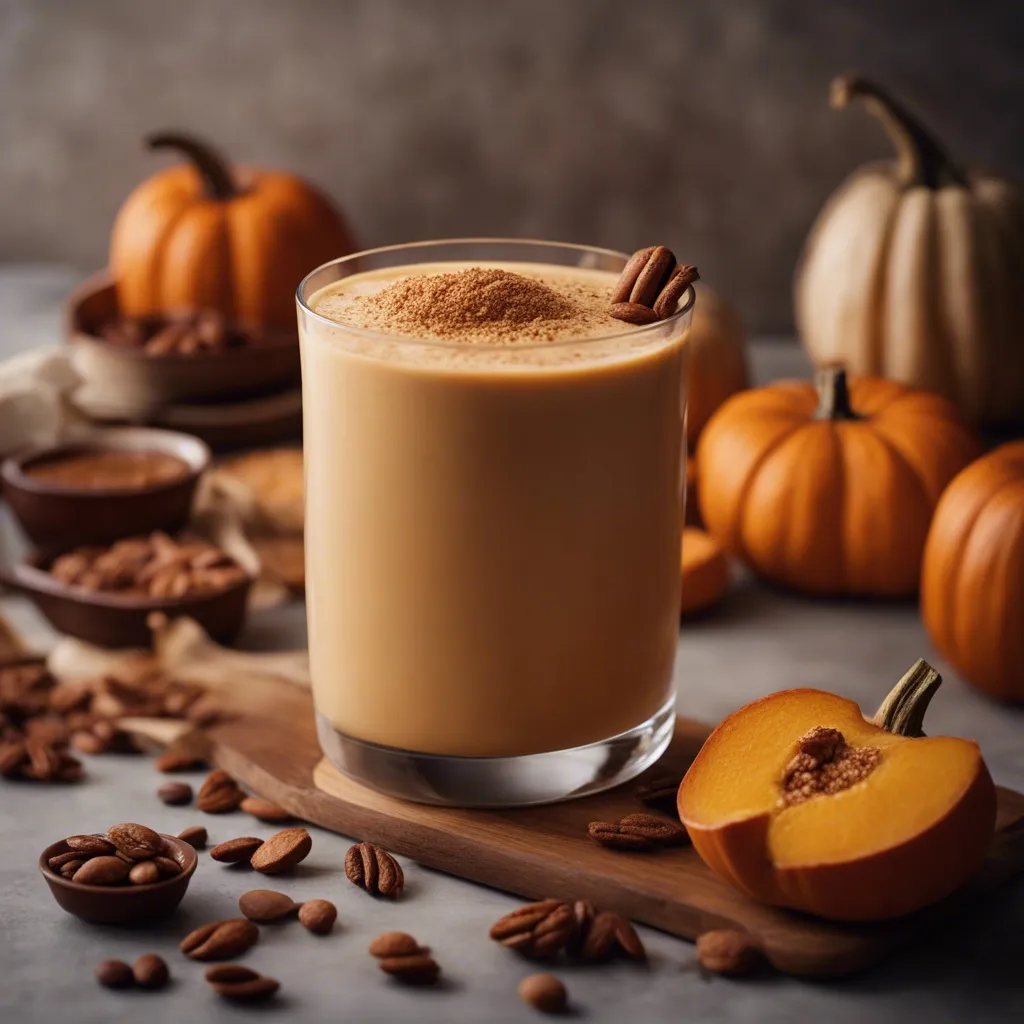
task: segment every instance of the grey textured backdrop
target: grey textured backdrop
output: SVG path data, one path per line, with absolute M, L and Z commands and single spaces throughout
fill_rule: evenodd
M 0 0 L 0 260 L 63 260 L 91 270 L 103 263 L 110 221 L 127 190 L 160 162 L 140 150 L 139 136 L 158 127 L 186 127 L 215 139 L 236 159 L 289 167 L 311 177 L 342 203 L 366 245 L 457 234 L 509 234 L 594 242 L 627 249 L 663 238 L 739 305 L 753 329 L 784 330 L 791 324 L 789 283 L 799 244 L 824 197 L 858 162 L 887 152 L 886 141 L 863 113 L 830 113 L 825 95 L 831 75 L 855 68 L 875 74 L 913 98 L 958 153 L 1024 178 L 1024 138 L 1019 129 L 1024 100 L 1024 3 L 924 0 L 291 0 Z

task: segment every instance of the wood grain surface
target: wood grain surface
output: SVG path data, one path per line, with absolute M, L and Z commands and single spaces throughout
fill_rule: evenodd
M 774 967 L 789 974 L 822 977 L 845 975 L 863 969 L 915 937 L 940 927 L 970 927 L 962 918 L 980 898 L 1024 868 L 1024 795 L 1000 788 L 998 834 L 979 875 L 957 893 L 933 907 L 899 921 L 864 925 L 838 924 L 753 903 L 711 874 L 690 847 L 649 853 L 620 853 L 597 846 L 585 833 L 589 820 L 613 820 L 639 808 L 632 795 L 636 782 L 602 794 L 559 805 L 505 811 L 452 809 L 413 804 L 375 793 L 345 777 L 322 759 L 314 729 L 312 703 L 308 691 L 281 681 L 253 678 L 241 698 L 239 712 L 208 731 L 214 760 L 252 790 L 285 806 L 299 817 L 355 839 L 374 842 L 433 869 L 530 898 L 582 898 L 678 936 L 692 939 L 708 928 L 737 927 L 757 935 Z M 681 774 L 710 730 L 707 725 L 680 718 L 670 750 L 648 775 Z

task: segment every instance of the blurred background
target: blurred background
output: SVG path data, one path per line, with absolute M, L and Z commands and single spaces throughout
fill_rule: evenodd
M 212 0 L 0 0 L 0 261 L 63 262 L 85 271 L 104 264 L 112 217 L 131 187 L 170 159 L 144 153 L 139 138 L 156 128 L 187 128 L 217 144 L 234 160 L 280 167 L 310 177 L 343 206 L 361 244 L 373 245 L 440 236 L 495 234 L 588 242 L 624 249 L 663 240 L 735 302 L 752 332 L 786 332 L 792 328 L 791 275 L 803 237 L 828 193 L 861 161 L 892 152 L 880 129 L 863 111 L 830 112 L 827 85 L 835 73 L 856 69 L 875 76 L 913 101 L 953 151 L 1017 177 L 1024 177 L 1024 141 L 1017 116 L 1024 105 L 1024 4 L 938 0 L 722 0 L 712 3 L 695 0 Z

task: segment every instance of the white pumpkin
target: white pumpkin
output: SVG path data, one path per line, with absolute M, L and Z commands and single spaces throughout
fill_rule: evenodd
M 880 120 L 898 150 L 898 162 L 866 165 L 848 178 L 826 204 L 811 231 L 795 278 L 795 314 L 802 342 L 817 365 L 842 363 L 855 373 L 886 377 L 946 395 L 974 420 L 1003 425 L 1024 424 L 1024 196 L 1012 182 L 959 168 L 917 120 L 878 85 L 853 75 L 833 80 L 830 104 L 839 109 L 858 99 Z

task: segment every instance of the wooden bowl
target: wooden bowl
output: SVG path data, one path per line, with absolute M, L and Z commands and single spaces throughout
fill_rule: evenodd
M 147 885 L 103 886 L 74 882 L 51 870 L 48 865 L 49 858 L 69 850 L 65 840 L 50 845 L 40 855 L 39 868 L 58 905 L 68 913 L 90 922 L 101 924 L 145 924 L 168 916 L 177 908 L 184 896 L 198 863 L 197 853 L 189 844 L 172 836 L 162 835 L 167 847 L 167 856 L 171 857 L 183 868 L 178 875 Z
M 210 463 L 211 451 L 202 441 L 188 434 L 135 427 L 96 430 L 69 444 L 29 450 L 5 460 L 0 470 L 3 494 L 24 531 L 37 546 L 70 548 L 85 544 L 102 544 L 129 535 L 161 530 L 174 534 L 188 521 L 197 482 Z M 98 450 L 119 451 L 158 451 L 177 456 L 189 466 L 186 476 L 146 487 L 124 488 L 71 487 L 34 478 L 24 471 L 29 463 L 63 453 Z
M 241 347 L 192 355 L 172 354 L 156 355 L 101 339 L 98 333 L 101 325 L 117 317 L 118 311 L 115 285 L 109 271 L 99 272 L 70 294 L 65 307 L 66 333 L 73 348 L 73 364 L 85 380 L 89 412 L 97 418 L 116 419 L 182 402 L 259 395 L 300 379 L 300 360 L 297 330 L 268 333 L 258 341 Z
M 30 597 L 41 612 L 58 631 L 106 648 L 150 647 L 153 633 L 147 623 L 152 612 L 164 612 L 170 617 L 187 616 L 198 622 L 211 637 L 223 643 L 229 643 L 237 637 L 245 622 L 248 595 L 253 581 L 248 577 L 225 589 L 211 593 L 177 598 L 141 598 L 106 592 L 94 592 L 62 583 L 43 568 L 53 560 L 51 556 L 33 556 L 16 565 L 3 581 L 9 587 Z

